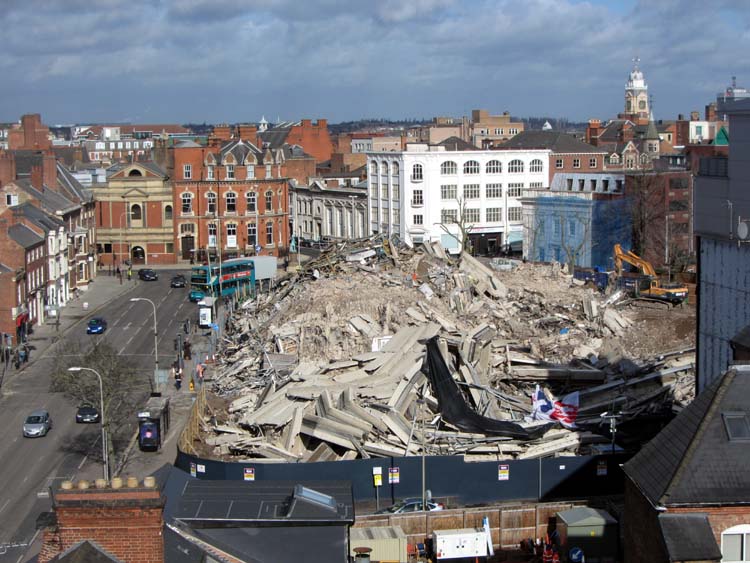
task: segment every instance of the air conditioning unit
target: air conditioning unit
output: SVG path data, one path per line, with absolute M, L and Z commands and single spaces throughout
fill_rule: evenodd
M 750 219 L 746 219 L 744 220 L 738 217 L 738 223 L 736 233 L 739 240 L 744 242 L 750 240 Z

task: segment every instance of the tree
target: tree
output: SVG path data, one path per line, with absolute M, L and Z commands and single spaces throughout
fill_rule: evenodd
M 457 215 L 455 219 L 449 217 L 441 217 L 441 221 L 440 226 L 443 231 L 454 238 L 459 242 L 462 251 L 469 251 L 471 247 L 470 240 L 470 234 L 474 226 L 473 223 L 468 223 L 466 204 L 466 200 L 459 195 L 456 199 L 458 206 Z M 458 234 L 454 233 L 448 226 L 455 225 L 458 230 Z
M 556 218 L 559 222 L 560 228 L 560 245 L 565 253 L 569 274 L 573 275 L 577 263 L 581 255 L 586 249 L 587 243 L 590 242 L 592 247 L 595 243 L 589 240 L 591 221 L 581 213 L 574 213 L 570 215 L 559 213 Z M 583 231 L 579 240 L 577 234 L 573 230 L 578 225 L 582 226 Z
M 662 262 L 666 243 L 665 226 L 665 218 L 667 213 L 664 175 L 654 171 L 640 171 L 627 175 L 626 184 L 626 202 L 627 210 L 631 223 L 631 250 L 636 254 L 652 262 L 657 264 Z

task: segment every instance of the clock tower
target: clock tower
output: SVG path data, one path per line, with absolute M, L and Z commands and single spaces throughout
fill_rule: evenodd
M 648 95 L 648 87 L 644 79 L 643 74 L 639 67 L 640 59 L 636 56 L 633 60 L 634 65 L 629 75 L 625 91 L 625 109 L 623 117 L 627 117 L 638 124 L 645 124 L 649 122 L 650 111 Z

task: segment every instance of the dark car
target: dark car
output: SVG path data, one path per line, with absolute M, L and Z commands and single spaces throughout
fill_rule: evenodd
M 96 317 L 89 320 L 87 324 L 87 328 L 86 330 L 87 334 L 101 334 L 105 331 L 107 327 L 107 323 L 105 319 L 100 317 Z
M 141 280 L 146 281 L 154 281 L 158 280 L 158 276 L 153 269 L 140 269 L 138 272 L 138 276 Z
M 183 275 L 179 274 L 181 275 L 176 275 L 171 278 L 170 285 L 173 288 L 185 288 L 186 286 L 186 279 Z
M 76 423 L 98 423 L 100 419 L 99 411 L 94 407 L 90 405 L 83 405 L 78 408 L 76 415 Z

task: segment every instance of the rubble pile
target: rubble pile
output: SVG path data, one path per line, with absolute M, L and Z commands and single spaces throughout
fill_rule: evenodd
M 340 243 L 304 265 L 301 272 L 281 280 L 273 292 L 240 305 L 228 320 L 222 349 L 208 384 L 212 392 L 226 399 L 228 408 L 202 420 L 201 448 L 220 458 L 263 458 L 274 461 L 305 462 L 385 456 L 463 454 L 470 460 L 527 459 L 559 454 L 589 453 L 610 444 L 609 424 L 613 416 L 622 424 L 642 416 L 677 411 L 693 399 L 694 353 L 690 346 L 637 362 L 637 350 L 623 351 L 629 332 L 643 330 L 632 311 L 607 304 L 604 297 L 574 280 L 559 267 L 498 260 L 488 265 L 464 253 L 458 260 L 446 256 L 438 244 L 411 249 L 380 237 Z M 423 365 L 426 341 L 436 336 L 442 358 L 470 408 L 486 418 L 517 423 L 521 429 L 545 427 L 527 440 L 502 435 L 465 432 L 446 421 Z M 531 396 L 555 409 L 562 405 L 576 421 L 549 427 L 549 416 L 540 418 Z M 576 405 L 564 399 L 575 394 Z

